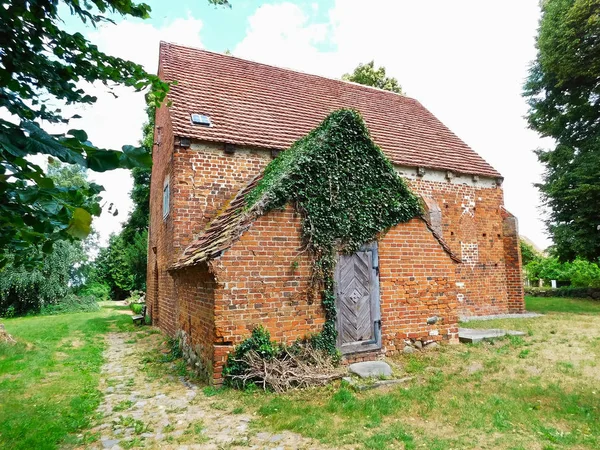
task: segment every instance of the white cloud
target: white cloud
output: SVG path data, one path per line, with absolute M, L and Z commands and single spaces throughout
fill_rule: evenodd
M 200 20 L 190 17 L 186 19 L 177 19 L 162 27 L 156 27 L 148 23 L 131 22 L 123 21 L 115 25 L 107 25 L 89 33 L 87 37 L 106 53 L 142 64 L 149 73 L 156 73 L 158 62 L 159 42 L 162 40 L 200 47 L 202 43 L 200 36 L 203 24 Z M 118 98 L 110 94 L 105 87 L 100 84 L 86 88 L 86 91 L 98 97 L 97 103 L 78 110 L 82 118 L 71 122 L 70 127 L 84 129 L 88 133 L 90 141 L 99 147 L 119 149 L 126 144 L 137 144 L 142 136 L 141 128 L 146 120 L 144 94 L 120 87 L 114 90 Z M 99 232 L 101 243 L 105 243 L 110 233 L 119 231 L 132 206 L 129 195 L 132 186 L 132 182 L 129 171 L 121 169 L 104 173 L 90 172 L 90 178 L 104 186 L 106 190 L 102 195 L 107 204 L 114 203 L 120 214 L 114 217 L 106 213 L 94 220 L 94 227 Z
M 542 169 L 531 150 L 548 144 L 528 129 L 524 118 L 527 107 L 520 93 L 530 62 L 535 56 L 534 40 L 539 16 L 538 0 L 509 0 L 501 2 L 429 0 L 416 2 L 408 0 L 336 0 L 326 22 L 314 25 L 300 8 L 288 3 L 260 6 L 250 18 L 246 37 L 234 50 L 234 55 L 332 77 L 338 77 L 354 68 L 358 63 L 375 59 L 376 64 L 385 66 L 389 75 L 397 77 L 408 95 L 420 101 L 505 176 L 505 200 L 507 208 L 519 217 L 521 232 L 543 247 L 549 244 L 539 217 L 539 194 L 532 184 L 539 181 Z M 334 50 L 320 51 L 318 45 L 328 43 Z

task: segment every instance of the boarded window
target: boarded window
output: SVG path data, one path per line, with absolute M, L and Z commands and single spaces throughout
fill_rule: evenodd
M 169 179 L 167 178 L 164 183 L 163 190 L 163 218 L 165 218 L 169 215 L 170 207 L 170 186 Z

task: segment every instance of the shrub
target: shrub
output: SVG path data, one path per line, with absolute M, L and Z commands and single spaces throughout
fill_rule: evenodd
M 103 301 L 110 300 L 110 287 L 105 283 L 96 281 L 82 287 L 79 291 L 79 295 L 84 296 L 91 296 L 95 297 L 99 301 Z
M 526 295 L 537 297 L 553 297 L 576 298 L 584 298 L 596 300 L 600 300 L 600 288 L 576 287 L 563 287 L 556 289 L 527 287 L 525 290 Z
M 134 313 L 135 314 L 141 314 L 143 306 L 143 304 L 136 303 L 132 303 L 130 304 L 130 308 Z
M 68 294 L 56 304 L 46 305 L 41 308 L 40 314 L 45 315 L 52 315 L 77 312 L 83 312 L 96 311 L 100 308 L 96 300 L 96 297 L 90 296 L 79 296 L 72 294 Z
M 238 380 L 232 379 L 232 376 L 244 374 L 249 368 L 248 364 L 244 361 L 244 357 L 252 350 L 265 359 L 270 359 L 276 356 L 280 352 L 281 347 L 270 339 L 270 333 L 263 327 L 259 325 L 254 328 L 250 337 L 237 346 L 233 352 L 229 353 L 226 364 L 223 370 L 223 375 L 227 384 L 233 387 L 240 388 L 244 388 Z

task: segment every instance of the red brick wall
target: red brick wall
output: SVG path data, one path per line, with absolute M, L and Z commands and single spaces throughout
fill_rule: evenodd
M 503 209 L 503 239 L 505 251 L 506 275 L 506 279 L 508 303 L 509 313 L 519 313 L 524 312 L 524 295 L 523 280 L 522 263 L 517 218 Z
M 319 332 L 324 321 L 323 311 L 319 300 L 311 301 L 308 292 L 311 260 L 302 249 L 300 220 L 289 206 L 285 211 L 274 211 L 257 219 L 235 244 L 220 257 L 211 263 L 218 285 L 215 295 L 215 379 L 219 381 L 220 373 L 228 352 L 235 345 L 247 338 L 256 325 L 263 325 L 276 341 L 289 343 L 308 334 Z
M 262 323 L 270 330 L 274 339 L 288 342 L 309 332 L 318 332 L 324 319 L 320 301 L 310 304 L 306 294 L 310 262 L 301 249 L 299 218 L 290 210 L 272 212 L 258 219 L 236 244 L 210 265 L 217 282 L 214 289 L 214 335 L 209 336 L 210 316 L 206 313 L 209 303 L 207 274 L 195 276 L 166 272 L 172 262 L 248 179 L 261 170 L 271 160 L 270 151 L 239 149 L 232 155 L 225 154 L 222 145 L 196 143 L 190 148 L 178 148 L 175 143 L 166 109 L 157 110 L 157 125 L 162 127 L 160 147 L 153 152 L 154 165 L 151 188 L 151 211 L 147 301 L 156 323 L 173 337 L 179 329 L 190 336 L 190 346 L 203 345 L 211 338 L 215 374 L 220 373 L 228 351 L 248 335 L 255 324 Z M 501 187 L 476 187 L 471 185 L 418 179 L 408 181 L 414 191 L 432 200 L 441 210 L 441 234 L 456 254 L 465 260 L 464 264 L 453 264 L 420 220 L 392 228 L 381 244 L 380 255 L 384 347 L 390 352 L 399 349 L 404 338 L 455 339 L 457 313 L 468 315 L 519 311 L 523 309 L 519 254 L 516 224 L 511 229 L 502 215 L 503 195 Z M 166 175 L 171 176 L 171 212 L 165 221 L 162 217 L 162 187 Z M 445 319 L 432 327 L 425 324 L 433 314 Z M 199 322 L 192 324 L 195 305 L 202 305 Z M 212 353 L 203 346 L 200 360 L 210 359 Z M 156 297 L 155 266 L 158 283 L 159 311 L 156 315 Z
M 379 243 L 380 288 L 383 348 L 386 354 L 404 349 L 404 339 L 414 339 L 428 341 L 448 340 L 457 342 L 457 307 L 455 273 L 456 265 L 434 237 L 421 219 L 414 219 L 409 222 L 392 228 Z M 428 325 L 426 320 L 434 316 L 439 318 L 436 324 Z
M 147 287 L 147 305 L 154 324 L 159 326 L 169 334 L 173 336 L 177 328 L 176 324 L 177 312 L 173 281 L 167 269 L 172 262 L 173 254 L 173 238 L 174 234 L 173 209 L 168 217 L 164 220 L 162 203 L 164 180 L 168 177 L 173 178 L 173 157 L 174 139 L 168 109 L 164 106 L 156 110 L 155 144 L 153 148 L 153 165 L 150 190 L 150 212 L 148 252 Z
M 190 148 L 176 148 L 174 156 L 174 171 L 177 175 L 172 186 L 172 194 L 174 201 L 173 207 L 175 211 L 173 246 L 176 251 L 181 251 L 192 242 L 193 238 L 204 229 L 209 221 L 226 203 L 240 189 L 253 177 L 263 169 L 271 160 L 270 152 L 264 151 L 239 148 L 232 154 L 225 154 L 223 144 L 205 143 L 196 143 Z
M 215 339 L 214 315 L 215 309 L 215 284 L 213 275 L 209 272 L 206 263 L 197 266 L 186 268 L 173 273 L 175 285 L 175 294 L 178 301 L 178 328 L 177 335 L 183 348 L 185 357 L 194 369 L 208 378 L 213 372 L 213 346 Z
M 259 218 L 239 241 L 211 264 L 217 283 L 215 294 L 215 346 L 214 381 L 221 382 L 220 374 L 228 352 L 237 344 L 249 336 L 254 326 L 261 324 L 270 331 L 272 338 L 277 341 L 290 343 L 311 333 L 319 332 L 324 321 L 324 313 L 319 297 L 313 303 L 308 293 L 311 260 L 302 250 L 300 219 L 289 206 L 285 211 L 273 211 Z M 456 339 L 457 330 L 455 268 L 450 258 L 420 219 L 415 219 L 409 223 L 399 225 L 388 232 L 379 245 L 383 350 L 391 353 L 404 347 L 404 338 L 427 340 Z M 427 319 L 435 315 L 443 319 L 435 325 L 427 325 Z
M 502 213 L 503 203 L 503 190 L 499 187 L 478 187 L 466 184 L 423 180 L 409 180 L 410 187 L 416 192 L 432 199 L 439 205 L 442 215 L 442 236 L 458 257 L 463 258 L 463 264 L 456 265 L 456 278 L 458 291 L 459 311 L 461 315 L 478 315 L 504 313 L 519 309 L 518 304 L 523 304 L 523 297 L 513 296 L 509 303 L 506 262 L 515 260 L 507 257 L 511 250 L 511 242 L 505 242 Z M 518 252 L 518 244 L 514 247 Z

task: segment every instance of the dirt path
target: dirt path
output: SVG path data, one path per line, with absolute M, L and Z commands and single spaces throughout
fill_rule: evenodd
M 251 416 L 243 413 L 220 396 L 211 397 L 204 394 L 202 388 L 186 382 L 173 375 L 153 376 L 144 368 L 143 355 L 160 343 L 161 335 L 141 332 L 107 334 L 106 362 L 103 367 L 100 389 L 106 394 L 98 411 L 102 416 L 97 425 L 89 432 L 99 434 L 99 439 L 85 448 L 95 449 L 125 449 L 134 447 L 189 450 L 196 449 L 303 449 L 324 448 L 317 443 L 290 432 L 275 434 L 254 429 L 250 426 Z

